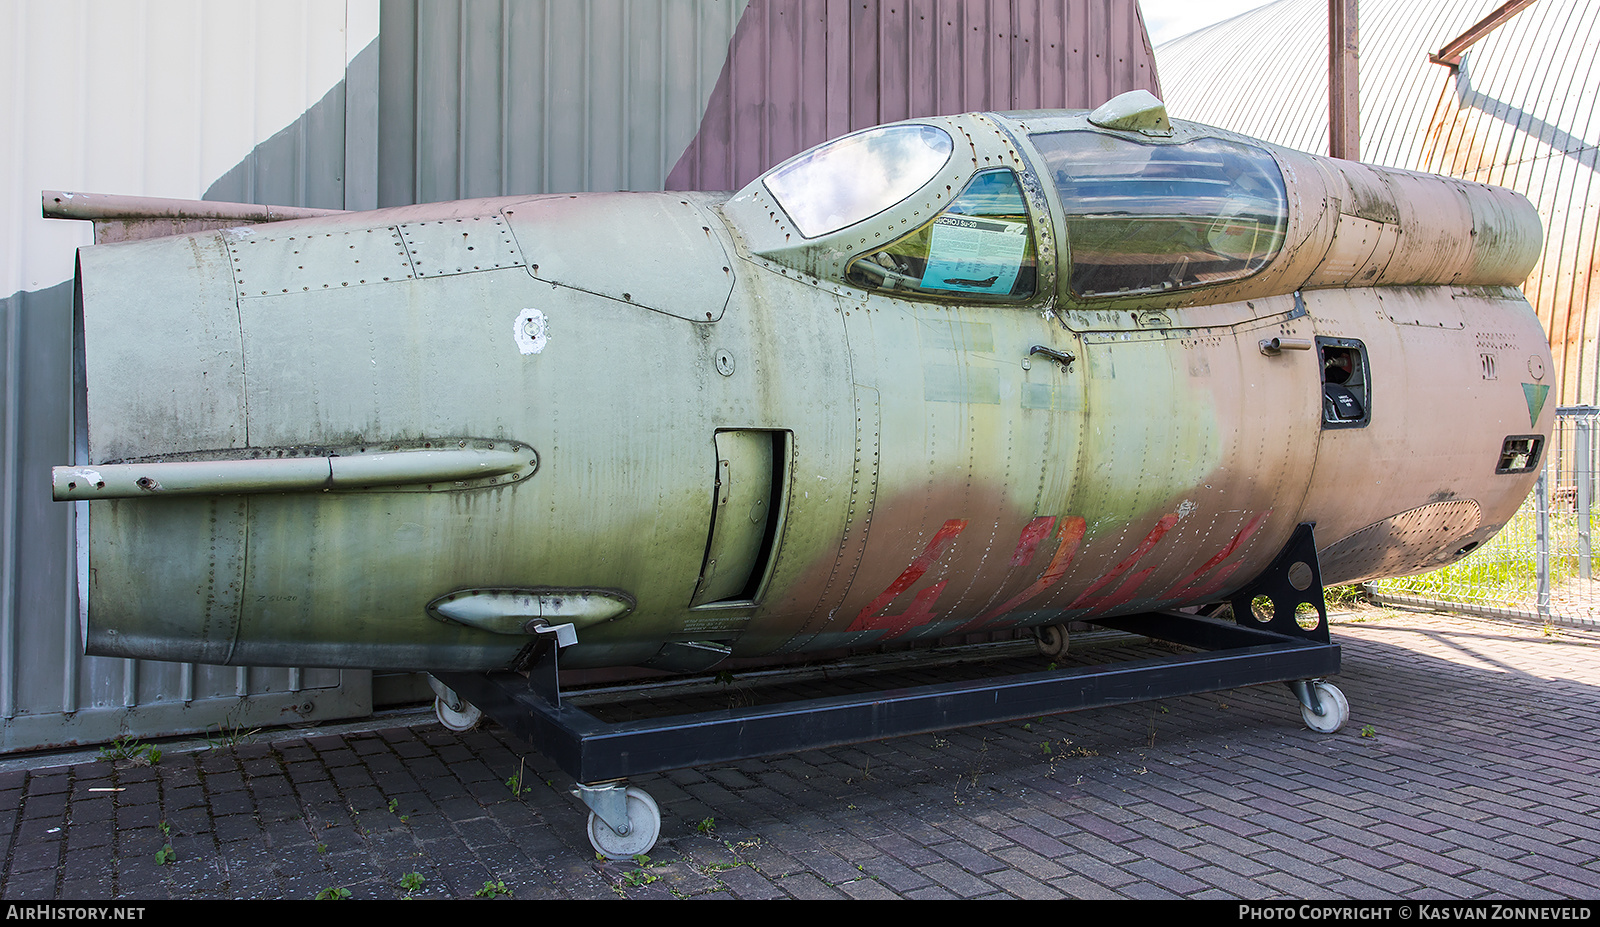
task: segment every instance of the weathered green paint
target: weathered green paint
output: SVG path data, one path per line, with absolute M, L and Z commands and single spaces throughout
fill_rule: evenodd
M 1088 130 L 1081 113 L 926 119 L 960 141 L 952 163 L 909 198 L 834 234 L 803 240 L 759 180 L 740 194 L 544 196 L 407 207 L 84 251 L 82 268 L 88 427 L 81 465 L 202 459 L 243 466 L 264 448 L 393 448 L 396 467 L 464 439 L 530 449 L 526 468 L 480 480 L 331 492 L 276 491 L 90 502 L 87 592 L 91 652 L 216 663 L 478 670 L 511 665 L 534 639 L 532 603 L 563 598 L 582 625 L 565 665 L 697 665 L 723 652 L 752 657 L 1213 602 L 1255 577 L 1303 521 L 1317 522 L 1327 581 L 1350 579 L 1373 562 L 1401 571 L 1433 563 L 1500 526 L 1525 494 L 1530 476 L 1492 474 L 1501 436 L 1551 422 L 1508 380 L 1482 379 L 1482 352 L 1549 363 L 1537 322 L 1512 288 L 1529 214 L 1506 194 L 1442 179 L 1405 179 L 1272 148 L 1293 202 L 1282 252 L 1249 278 L 1078 301 L 1068 289 L 1062 203 L 1027 142 L 1030 131 Z M 850 283 L 850 262 L 931 222 L 975 172 L 1000 165 L 1018 172 L 1038 262 L 1033 296 L 1017 299 L 918 298 Z M 1360 340 L 1372 369 L 1371 418 L 1363 428 L 1323 429 L 1320 350 L 1262 351 L 1261 341 L 1308 344 L 1318 337 Z M 1435 531 L 1391 534 L 1392 556 L 1377 559 L 1342 541 L 1403 516 Z M 1500 227 L 1476 240 L 1426 219 L 1433 196 Z M 1422 508 L 1442 498 L 1474 501 L 1445 520 Z M 360 466 L 361 456 L 316 451 L 318 467 Z M 1428 253 L 1377 250 L 1402 231 Z M 1173 142 L 1225 133 L 1173 122 Z M 465 600 L 467 621 L 436 606 Z
M 1529 416 L 1529 427 L 1535 427 L 1541 410 L 1547 397 L 1550 388 L 1549 384 L 1537 384 L 1523 383 L 1522 386 L 1527 403 Z
M 364 491 L 380 486 L 391 491 L 403 486 L 417 491 L 463 489 L 528 478 L 537 468 L 536 453 L 515 443 L 460 439 L 426 443 L 426 447 L 403 448 L 397 445 L 343 449 L 330 454 L 296 448 L 256 450 L 258 457 L 209 460 L 164 460 L 148 462 L 55 468 L 53 497 L 58 501 L 148 497 L 158 495 L 210 495 L 277 492 Z

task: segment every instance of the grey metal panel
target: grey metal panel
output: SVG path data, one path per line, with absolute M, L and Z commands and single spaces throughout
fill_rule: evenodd
M 391 1 L 382 6 L 379 40 L 378 142 L 377 149 L 377 201 L 379 206 L 415 203 L 415 127 L 417 119 L 415 101 L 416 64 L 415 59 L 416 5 L 412 3 L 399 3 Z
M 535 0 L 468 3 L 385 0 L 382 8 L 379 203 L 392 205 L 514 193 L 676 189 L 732 189 L 803 148 L 854 129 L 919 115 L 975 110 L 1093 106 L 1126 89 L 1158 87 L 1152 55 L 1135 0 L 911 0 L 907 2 L 766 0 Z
M 1467 51 L 1457 72 L 1428 62 L 1427 57 L 1497 8 L 1500 0 L 1363 0 L 1361 7 L 1361 100 L 1362 160 L 1392 166 L 1445 173 L 1516 189 L 1535 203 L 1545 227 L 1542 259 L 1523 288 L 1551 337 L 1561 404 L 1593 403 L 1600 399 L 1600 268 L 1595 257 L 1600 221 L 1592 204 L 1600 193 L 1600 7 L 1584 0 L 1544 0 L 1527 7 Z M 1326 148 L 1325 64 L 1326 8 L 1323 0 L 1283 0 L 1163 45 L 1158 51 L 1172 115 L 1209 123 L 1306 150 Z
M 42 290 L 12 294 L 2 302 L 5 314 L 4 477 L 3 599 L 0 611 L 0 657 L 5 676 L 0 687 L 0 715 L 8 725 L 17 714 L 71 706 L 79 693 L 67 681 L 78 674 L 62 638 L 70 631 L 66 619 L 76 614 L 70 603 L 73 595 L 71 507 L 55 505 L 35 489 L 51 458 L 70 453 L 70 395 L 64 387 L 70 380 L 71 284 L 62 284 Z
M 385 0 L 382 6 L 379 166 L 379 204 L 396 205 L 518 193 L 661 189 L 668 171 L 695 133 L 745 3 L 738 0 L 546 0 L 420 3 L 415 0 Z
M 379 59 L 380 45 L 375 41 L 357 54 L 348 65 L 344 86 L 345 98 L 344 111 L 345 125 L 343 142 L 344 156 L 344 191 L 343 208 L 350 210 L 366 210 L 377 208 L 379 94 L 380 64 Z

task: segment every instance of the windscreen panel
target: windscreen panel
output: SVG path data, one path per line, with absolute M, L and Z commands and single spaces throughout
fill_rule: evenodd
M 858 132 L 806 152 L 775 169 L 762 181 L 804 237 L 813 239 L 865 220 L 904 200 L 933 178 L 948 161 L 955 147 L 950 135 L 938 127 L 922 125 L 896 125 Z
M 1262 149 L 1210 137 L 1180 144 L 1146 144 L 1090 131 L 1065 131 L 1032 135 L 1061 196 L 1072 260 L 1070 286 L 1074 295 L 1087 298 L 1195 287 L 1243 279 L 1263 269 L 1282 249 L 1287 222 L 1287 199 L 1283 178 L 1272 156 Z

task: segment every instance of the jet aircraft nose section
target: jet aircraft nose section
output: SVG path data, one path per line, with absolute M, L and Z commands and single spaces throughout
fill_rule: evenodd
M 695 379 L 717 378 L 717 352 L 694 329 L 723 315 L 735 275 L 703 196 L 538 197 L 412 208 L 84 249 L 78 274 L 80 460 L 56 471 L 56 498 L 83 501 L 80 585 L 91 652 L 220 663 L 467 668 L 509 665 L 549 625 L 593 629 L 628 617 L 641 587 L 685 605 L 699 580 L 716 482 L 715 426 L 685 407 Z M 626 244 L 630 235 L 671 244 L 669 261 Z M 147 350 L 153 336 L 169 350 Z
M 1524 495 L 1551 419 L 1546 383 L 1488 379 L 1496 351 L 1550 363 L 1537 326 L 1516 288 L 1538 236 L 1530 206 L 1506 190 L 1317 158 L 1179 120 L 1140 97 L 1095 111 L 955 115 L 875 127 L 822 145 L 771 170 L 731 198 L 693 192 L 550 195 L 403 207 L 83 250 L 78 283 L 78 460 L 56 472 L 56 497 L 79 502 L 81 594 L 93 653 L 214 663 L 482 670 L 524 664 L 558 626 L 576 636 L 565 665 L 701 667 L 722 658 L 861 646 L 1219 601 L 1264 569 L 1302 523 L 1316 522 L 1335 577 L 1434 565 L 1492 534 Z M 1470 436 L 1414 427 L 1441 407 L 1472 411 Z M 1349 493 L 1370 470 L 1384 472 L 1383 492 Z
M 406 207 L 83 250 L 76 309 L 78 460 L 55 471 L 55 495 L 78 505 L 80 601 L 89 653 L 216 664 L 515 672 L 448 674 L 438 691 L 447 724 L 470 716 L 455 693 L 498 700 L 572 761 L 598 850 L 627 857 L 654 840 L 652 803 L 614 784 L 618 777 L 778 749 L 911 732 L 1124 701 L 1127 691 L 1191 694 L 1227 685 L 1290 681 L 1309 727 L 1331 733 L 1349 717 L 1342 695 L 1314 678 L 1337 670 L 1321 584 L 1418 571 L 1461 557 L 1511 518 L 1536 476 L 1554 417 L 1549 346 L 1518 286 L 1537 254 L 1538 219 L 1525 199 L 1493 187 L 1304 155 L 1167 116 L 1149 95 L 1128 95 L 1092 112 L 969 114 L 872 127 L 798 155 L 732 196 L 666 193 L 535 196 Z M 556 703 L 560 668 L 641 666 L 700 671 L 730 657 L 768 661 L 1033 630 L 1048 654 L 1065 653 L 1067 625 L 1081 620 L 1221 652 L 1106 669 L 1060 670 L 901 692 L 647 722 L 590 755 L 592 727 Z M 1186 612 L 1229 602 L 1237 626 Z

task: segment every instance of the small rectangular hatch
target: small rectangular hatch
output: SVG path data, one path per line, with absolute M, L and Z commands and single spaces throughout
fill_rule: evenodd
M 716 463 L 712 518 L 706 554 L 691 606 L 746 604 L 756 602 L 769 572 L 786 508 L 787 464 L 791 454 L 792 434 L 787 431 L 740 429 L 715 432 Z
M 1322 373 L 1323 413 L 1323 429 L 1364 428 L 1371 420 L 1372 389 L 1370 369 L 1364 343 L 1355 339 L 1317 337 L 1316 341 Z

